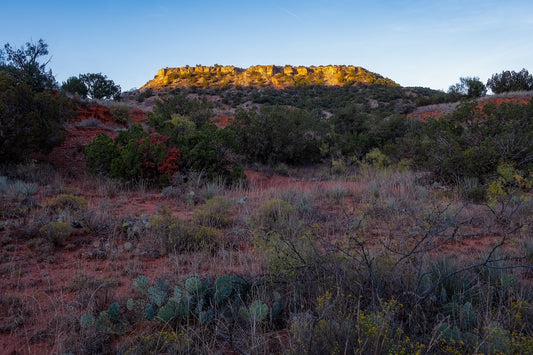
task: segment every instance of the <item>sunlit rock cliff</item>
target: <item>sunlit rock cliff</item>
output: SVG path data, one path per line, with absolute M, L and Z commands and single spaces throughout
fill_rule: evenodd
M 281 88 L 303 85 L 315 85 L 338 86 L 363 84 L 370 85 L 399 86 L 394 81 L 360 67 L 356 66 L 340 65 L 314 66 L 307 67 L 303 66 L 293 66 L 257 65 L 245 69 L 232 66 L 204 66 L 198 65 L 175 68 L 166 68 L 160 69 L 154 79 L 145 84 L 142 88 L 161 89 L 165 88 L 186 87 L 227 88 L 234 86 L 272 87 Z

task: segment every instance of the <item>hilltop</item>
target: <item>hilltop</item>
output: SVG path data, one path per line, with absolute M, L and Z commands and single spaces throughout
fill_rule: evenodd
M 198 65 L 194 67 L 189 66 L 174 68 L 166 68 L 160 69 L 153 79 L 144 85 L 141 89 L 152 89 L 192 87 L 219 88 L 225 88 L 242 86 L 247 87 L 264 87 L 283 88 L 307 85 L 343 86 L 350 86 L 362 84 L 368 85 L 399 86 L 397 83 L 376 73 L 371 72 L 359 66 L 341 65 L 311 66 L 296 66 L 256 65 L 245 69 L 232 66 L 223 66 L 219 65 L 209 66 Z

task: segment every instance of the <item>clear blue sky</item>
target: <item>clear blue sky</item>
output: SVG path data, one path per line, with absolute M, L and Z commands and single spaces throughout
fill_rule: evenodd
M 404 86 L 421 86 L 444 90 L 464 76 L 478 76 L 484 83 L 494 73 L 525 68 L 533 73 L 533 0 L 505 0 L 501 1 L 459 0 L 354 1 L 312 0 L 211 1 L 205 0 L 177 1 L 157 0 L 101 1 L 43 1 L 7 0 L 0 5 L 0 44 L 9 43 L 17 48 L 30 40 L 45 39 L 52 57 L 49 66 L 60 83 L 73 74 L 102 72 L 121 86 L 124 91 L 141 86 L 155 75 L 158 68 L 217 64 L 244 67 L 260 64 L 322 65 L 333 64 L 357 65 L 386 76 Z

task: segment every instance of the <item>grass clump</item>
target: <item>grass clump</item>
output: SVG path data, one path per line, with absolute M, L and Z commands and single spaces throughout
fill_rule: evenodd
M 0 176 L 0 194 L 5 194 L 13 199 L 29 197 L 34 195 L 38 192 L 39 188 L 39 184 L 32 182 L 25 182 L 21 180 L 9 180 L 7 176 Z
M 345 188 L 341 186 L 335 186 L 333 187 L 327 191 L 327 196 L 333 200 L 336 204 L 341 204 L 345 199 L 347 197 L 351 194 L 351 192 Z
M 272 233 L 283 235 L 287 237 L 295 236 L 301 229 L 301 221 L 297 210 L 288 202 L 281 200 L 271 200 L 261 205 L 253 215 L 249 218 L 249 224 L 256 234 L 265 237 Z
M 146 230 L 152 237 L 152 242 L 157 241 L 158 247 L 166 252 L 172 252 L 179 253 L 203 251 L 209 253 L 213 253 L 222 248 L 227 244 L 227 240 L 223 235 L 221 230 L 217 228 L 205 225 L 200 225 L 183 220 L 178 217 L 171 215 L 169 210 L 161 209 L 160 214 L 150 218 L 146 226 Z
M 126 350 L 125 354 L 131 355 L 142 354 L 171 354 L 188 353 L 190 340 L 184 337 L 182 333 L 178 334 L 174 331 L 169 331 L 161 330 L 150 334 L 136 338 L 134 344 Z
M 310 215 L 313 211 L 313 206 L 314 200 L 312 195 L 309 191 L 303 190 L 293 189 L 289 189 L 281 192 L 280 199 L 287 202 L 297 210 L 301 216 L 305 216 Z
M 224 181 L 218 181 L 214 180 L 216 181 L 210 181 L 205 184 L 201 190 L 201 195 L 207 200 L 209 200 L 217 196 L 222 194 L 225 189 L 225 186 Z

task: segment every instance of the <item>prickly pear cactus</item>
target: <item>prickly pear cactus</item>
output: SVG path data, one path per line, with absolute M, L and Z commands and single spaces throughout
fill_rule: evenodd
M 164 303 L 167 297 L 169 285 L 168 281 L 164 280 L 158 280 L 156 284 L 156 285 L 153 286 L 148 288 L 148 294 L 152 303 L 154 303 L 156 306 L 161 307 Z
M 147 294 L 148 286 L 148 279 L 143 275 L 139 275 L 138 277 L 133 280 L 133 284 L 141 294 L 145 295 Z
M 185 284 L 185 288 L 190 294 L 197 295 L 201 295 L 206 292 L 205 291 L 207 287 L 199 276 L 193 276 L 186 279 Z
M 177 303 L 176 302 L 175 315 L 178 319 L 185 319 L 190 316 L 191 310 L 191 303 L 189 298 L 186 298 L 181 301 Z
M 216 279 L 214 284 L 215 292 L 213 298 L 216 305 L 219 306 L 228 300 L 228 299 L 232 294 L 234 289 L 232 279 L 230 276 L 221 276 Z
M 243 298 L 247 293 L 250 287 L 250 284 L 245 279 L 240 276 L 236 275 L 232 275 L 231 278 L 232 285 L 235 291 L 235 294 L 241 298 Z
M 147 320 L 151 320 L 153 319 L 155 315 L 155 311 L 153 307 L 150 303 L 147 303 L 144 310 L 144 315 Z
M 158 319 L 164 322 L 168 322 L 174 318 L 176 314 L 176 303 L 171 301 L 161 307 L 158 311 L 157 316 Z
M 92 327 L 95 323 L 95 318 L 92 314 L 88 313 L 85 313 L 81 315 L 80 320 L 80 326 L 83 328 L 88 328 Z
M 120 315 L 120 310 L 118 302 L 115 302 L 111 304 L 107 311 L 107 313 L 111 322 L 118 322 Z
M 139 315 L 143 315 L 145 309 L 146 303 L 147 302 L 143 299 L 134 299 L 130 298 L 127 300 L 126 307 L 127 309 L 132 312 Z
M 251 323 L 257 323 L 261 322 L 266 319 L 269 313 L 269 307 L 264 302 L 260 300 L 256 300 L 247 308 L 241 307 L 240 311 L 240 315 L 247 321 Z
M 265 303 L 260 300 L 256 300 L 251 304 L 249 308 L 250 320 L 254 322 L 260 322 L 264 320 L 267 316 L 269 312 L 269 307 Z

